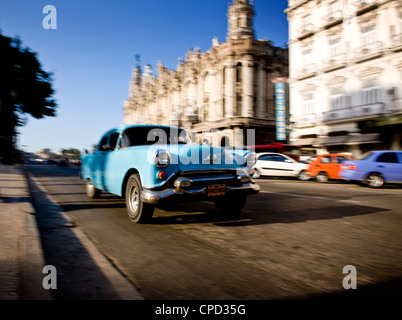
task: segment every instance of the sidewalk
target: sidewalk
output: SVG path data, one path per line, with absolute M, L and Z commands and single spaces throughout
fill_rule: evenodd
M 31 197 L 27 177 L 22 166 L 5 166 L 0 164 L 0 300 L 47 300 L 62 299 L 91 300 L 142 300 L 141 296 L 131 282 L 123 276 L 76 225 L 66 225 L 64 220 L 69 218 L 56 203 L 52 202 L 41 186 L 36 183 L 34 177 L 29 177 L 33 199 Z M 42 282 L 49 273 L 43 271 L 44 265 L 57 265 L 57 289 L 45 289 Z M 54 225 L 48 229 L 48 224 L 62 221 L 64 225 L 60 228 Z M 46 255 L 51 257 L 50 262 L 45 260 Z
M 49 291 L 43 289 L 42 284 L 43 275 L 42 270 L 45 265 L 39 236 L 34 215 L 35 211 L 31 204 L 29 192 L 26 180 L 20 167 L 16 166 L 8 166 L 0 165 L 0 274 L 0 300 L 8 300 L 31 299 L 47 300 L 51 299 L 51 295 Z

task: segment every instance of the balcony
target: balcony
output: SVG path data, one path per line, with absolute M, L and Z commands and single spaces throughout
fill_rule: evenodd
M 295 117 L 294 122 L 295 122 L 294 127 L 297 128 L 303 128 L 316 126 L 318 123 L 319 122 L 318 115 L 313 113 L 314 114 L 308 114 L 302 115 Z
M 354 61 L 357 63 L 377 58 L 383 55 L 384 50 L 384 46 L 383 42 L 379 41 L 376 41 L 369 44 L 367 44 L 358 48 L 353 51 Z
M 294 76 L 297 80 L 301 80 L 306 79 L 312 77 L 316 75 L 318 71 L 318 65 L 314 63 L 303 66 L 304 67 L 300 68 L 295 70 L 295 74 Z
M 343 15 L 342 11 L 338 10 L 336 11 L 331 13 L 327 16 L 323 18 L 323 27 L 326 29 L 330 28 L 336 25 L 341 23 L 343 20 Z
M 301 31 L 300 29 L 298 36 L 297 34 L 297 38 L 299 41 L 311 36 L 315 33 L 316 29 L 316 28 L 312 23 L 308 23 L 308 24 L 303 25 Z
M 356 12 L 357 15 L 360 15 L 367 12 L 377 8 L 379 4 L 380 0 L 358 0 L 354 3 L 357 9 Z
M 323 123 L 351 121 L 363 120 L 371 118 L 376 117 L 385 113 L 385 105 L 381 101 L 376 103 L 357 106 L 335 110 L 331 110 L 323 113 Z
M 303 5 L 309 1 L 307 0 L 290 0 L 289 3 L 289 8 L 294 9 L 298 7 Z
M 391 46 L 392 44 L 391 50 L 397 52 L 402 50 L 402 33 L 400 33 L 392 36 L 391 41 Z
M 322 61 L 322 65 L 323 69 L 324 72 L 328 72 L 342 68 L 346 66 L 347 64 L 347 58 L 346 53 L 342 53 L 342 54 L 335 55 L 328 58 Z

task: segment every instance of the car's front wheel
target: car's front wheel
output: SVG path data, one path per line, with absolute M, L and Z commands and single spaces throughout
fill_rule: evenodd
M 139 175 L 138 174 L 134 174 L 129 177 L 127 182 L 125 195 L 126 205 L 128 216 L 131 221 L 137 223 L 141 223 L 149 221 L 152 217 L 154 210 L 154 206 L 143 202 L 141 199 L 142 187 Z
M 221 197 L 215 200 L 215 204 L 219 212 L 220 213 L 224 215 L 229 215 L 233 216 L 238 214 L 244 207 L 246 202 L 247 196 L 248 195 L 237 195 L 235 196 L 227 196 Z
M 381 175 L 376 173 L 372 173 L 367 177 L 366 182 L 369 187 L 376 188 L 383 186 L 384 182 L 384 180 L 381 176 Z

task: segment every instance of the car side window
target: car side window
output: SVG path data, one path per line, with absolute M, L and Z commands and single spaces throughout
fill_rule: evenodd
M 110 148 L 110 151 L 112 151 L 116 148 L 118 137 L 119 139 L 119 133 L 117 132 L 115 133 L 114 133 L 110 136 L 110 140 L 109 144 Z
M 104 136 L 99 144 L 98 149 L 100 151 L 109 151 L 107 150 L 108 146 L 107 144 L 108 138 L 108 136 Z
M 348 157 L 344 156 L 338 156 L 335 158 L 335 162 L 339 164 L 343 163 L 345 160 L 350 160 Z
M 398 159 L 395 153 L 393 152 L 387 152 L 382 154 L 377 158 L 377 162 L 390 163 L 399 163 Z
M 263 155 L 259 157 L 258 160 L 269 161 L 273 160 L 271 159 L 271 155 Z
M 279 155 L 275 155 L 274 157 L 273 155 L 273 161 L 280 162 L 285 162 L 286 158 L 284 157 Z
M 332 163 L 331 162 L 331 156 L 326 156 L 321 158 L 321 163 L 326 164 Z

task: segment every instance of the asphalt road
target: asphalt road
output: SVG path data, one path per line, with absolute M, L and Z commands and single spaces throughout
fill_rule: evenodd
M 331 182 L 323 185 L 313 181 L 301 181 L 289 179 L 258 179 L 261 189 L 260 194 L 249 197 L 246 206 L 239 217 L 231 219 L 220 217 L 212 203 L 204 202 L 177 205 L 166 210 L 156 209 L 151 224 L 136 224 L 129 221 L 126 213 L 124 200 L 113 195 L 104 193 L 100 199 L 91 200 L 86 197 L 84 182 L 78 178 L 78 168 L 32 165 L 27 169 L 73 221 L 76 228 L 81 228 L 116 267 L 134 284 L 145 299 L 195 299 L 199 300 L 242 299 L 264 300 L 277 299 L 309 299 L 402 298 L 402 186 L 389 186 L 379 189 L 372 189 L 342 182 Z M 69 268 L 73 268 L 72 258 L 69 264 L 52 251 L 52 243 L 59 242 L 57 227 L 52 230 L 51 216 L 42 217 L 41 233 L 44 238 L 45 258 L 54 264 L 62 264 L 65 271 L 60 275 L 59 298 L 74 297 L 73 293 L 63 292 L 67 285 L 91 286 L 91 283 L 77 283 L 69 277 Z M 348 274 L 343 272 L 344 266 L 353 266 L 356 271 L 356 289 L 344 290 L 343 281 Z M 41 198 L 37 196 L 34 205 L 40 206 Z M 55 224 L 69 227 L 65 221 Z M 94 272 L 94 278 L 103 276 Z

